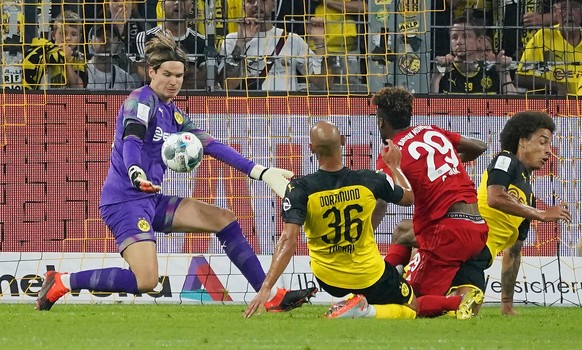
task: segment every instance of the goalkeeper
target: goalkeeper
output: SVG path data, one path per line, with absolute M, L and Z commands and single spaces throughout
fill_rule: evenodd
M 102 218 L 113 233 L 120 253 L 130 267 L 126 269 L 111 267 L 68 274 L 52 271 L 48 272 L 38 296 L 36 309 L 48 311 L 57 300 L 71 290 L 87 289 L 99 292 L 123 292 L 136 294 L 152 291 L 158 284 L 158 263 L 154 232 L 215 232 L 228 257 L 239 269 L 255 290 L 259 290 L 265 278 L 265 274 L 257 257 L 243 234 L 237 218 L 231 211 L 193 199 L 160 194 L 160 185 L 166 168 L 161 158 L 161 149 L 165 136 L 180 131 L 190 131 L 200 138 L 206 153 L 228 164 L 256 180 L 263 180 L 281 197 L 292 173 L 281 169 L 263 167 L 252 162 L 230 147 L 214 139 L 207 133 L 200 129 L 171 101 L 180 91 L 184 79 L 188 56 L 169 38 L 160 33 L 146 45 L 146 56 L 151 83 L 147 86 L 134 90 L 127 98 L 120 109 L 115 128 L 115 137 L 111 154 L 109 171 L 102 189 L 100 208 Z M 265 306 L 269 311 L 285 311 L 301 305 L 318 291 L 313 287 L 304 290 L 291 292 L 285 289 L 273 289 Z

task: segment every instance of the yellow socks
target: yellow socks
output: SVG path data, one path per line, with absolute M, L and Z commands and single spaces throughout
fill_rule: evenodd
M 406 306 L 398 304 L 388 304 L 380 305 L 377 304 L 369 306 L 373 308 L 369 314 L 375 313 L 375 318 L 382 319 L 412 319 L 416 318 L 416 312 L 412 309 Z

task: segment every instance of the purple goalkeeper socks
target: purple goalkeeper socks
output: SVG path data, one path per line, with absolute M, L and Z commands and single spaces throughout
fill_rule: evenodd
M 70 274 L 70 280 L 71 290 L 77 290 L 86 289 L 101 292 L 123 292 L 135 294 L 139 293 L 137 282 L 135 275 L 131 270 L 118 268 L 103 268 L 105 269 L 88 270 Z
M 242 230 L 238 221 L 234 221 L 228 225 L 216 235 L 223 247 L 225 252 L 229 258 L 242 273 L 251 285 L 255 291 L 259 290 L 266 276 L 258 259 L 255 253 L 252 249 L 249 243 L 243 235 Z

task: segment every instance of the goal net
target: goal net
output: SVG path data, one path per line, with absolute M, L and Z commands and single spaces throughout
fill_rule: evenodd
M 271 48 L 262 62 L 275 61 L 273 69 L 281 69 L 273 79 L 269 74 L 257 84 L 275 84 L 262 90 L 225 89 L 225 84 L 238 78 L 221 76 L 220 51 L 226 34 L 235 20 L 222 17 L 211 26 L 200 18 L 218 16 L 209 2 L 193 5 L 199 19 L 190 25 L 214 44 L 215 54 L 203 53 L 205 64 L 196 66 L 200 71 L 213 67 L 205 86 L 189 88 L 174 100 L 201 127 L 257 163 L 292 170 L 298 177 L 318 169 L 308 147 L 308 130 L 314 122 L 325 119 L 334 122 L 347 138 L 344 155 L 345 164 L 353 169 L 373 169 L 381 144 L 370 95 L 385 85 L 400 85 L 416 91 L 414 124 L 432 124 L 486 141 L 488 152 L 465 166 L 476 185 L 491 158 L 499 151 L 499 133 L 510 114 L 526 109 L 548 111 L 557 125 L 553 143 L 554 158 L 541 170 L 534 173 L 533 185 L 539 209 L 565 202 L 572 212 L 572 223 L 533 223 L 523 250 L 524 256 L 516 287 L 515 302 L 545 305 L 579 305 L 582 285 L 580 182 L 582 175 L 582 152 L 580 144 L 582 118 L 581 103 L 575 95 L 553 97 L 523 93 L 511 96 L 429 94 L 433 50 L 439 44 L 427 25 L 438 9 L 423 8 L 418 3 L 402 4 L 372 0 L 363 16 L 369 22 L 362 33 L 357 25 L 356 40 L 367 48 L 325 55 L 331 57 L 322 87 L 317 87 L 320 70 L 309 68 L 310 62 L 321 58 L 305 24 L 301 36 L 309 48 L 301 58 L 308 69 L 290 71 L 286 67 L 296 63 L 278 59 Z M 72 6 L 82 11 L 82 28 L 93 28 L 99 23 L 97 5 L 50 2 L 4 1 L 2 5 L 2 86 L 0 132 L 0 302 L 34 302 L 47 270 L 68 271 L 126 265 L 117 251 L 112 234 L 102 222 L 98 208 L 101 186 L 107 172 L 116 116 L 128 90 L 113 91 L 107 86 L 93 91 L 52 86 L 45 80 L 38 89 L 29 89 L 22 80 L 25 57 L 30 50 L 25 23 L 35 23 L 32 38 L 50 32 L 50 10 Z M 66 296 L 64 302 L 164 302 L 181 303 L 248 302 L 255 294 L 239 271 L 227 259 L 213 234 L 176 233 L 156 235 L 160 266 L 160 287 L 150 295 L 100 294 L 83 291 Z M 273 250 L 283 226 L 279 215 L 281 200 L 262 182 L 255 181 L 207 155 L 199 168 L 191 174 L 166 173 L 162 193 L 191 197 L 232 210 L 238 217 L 246 237 L 267 270 Z M 280 283 L 288 288 L 297 288 L 313 282 L 304 236 Z M 402 219 L 412 217 L 412 210 L 391 205 L 375 236 L 382 254 L 388 250 L 395 225 Z M 500 301 L 500 257 L 487 272 L 486 302 Z M 144 16 L 159 16 L 160 8 L 146 7 L 151 1 L 136 1 Z M 303 14 L 282 17 L 282 23 L 292 26 L 312 16 Z M 79 50 L 91 58 L 90 41 L 82 43 Z M 329 303 L 334 298 L 321 292 L 315 302 Z M 350 65 L 355 58 L 362 70 L 351 75 Z M 129 52 L 126 56 L 128 67 L 140 60 Z M 280 81 L 293 81 L 294 91 L 279 86 Z M 238 7 L 229 7 L 230 1 L 218 4 L 234 13 Z M 340 16 L 334 20 L 344 24 L 351 19 Z M 25 11 L 27 5 L 34 9 L 34 15 Z M 298 38 L 286 42 L 302 45 Z M 155 27 L 160 17 L 150 20 Z

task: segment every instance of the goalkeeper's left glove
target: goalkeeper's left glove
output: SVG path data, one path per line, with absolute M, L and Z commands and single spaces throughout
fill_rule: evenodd
M 267 168 L 263 166 L 259 165 L 255 165 L 248 176 L 256 180 L 261 180 L 265 182 L 279 197 L 283 198 L 285 194 L 286 187 L 289 182 L 289 179 L 294 176 L 293 172 L 284 169 L 276 168 Z

